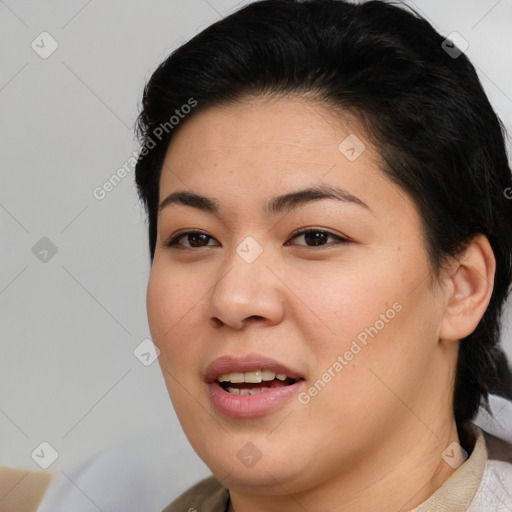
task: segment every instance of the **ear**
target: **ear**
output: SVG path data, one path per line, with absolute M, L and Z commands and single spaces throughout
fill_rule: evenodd
M 466 249 L 451 266 L 447 276 L 444 281 L 448 286 L 444 287 L 448 295 L 446 299 L 446 306 L 440 327 L 439 338 L 443 340 L 459 340 L 471 334 L 476 328 L 487 308 L 492 294 L 496 264 L 494 254 L 487 238 L 483 235 L 477 235 L 468 245 Z

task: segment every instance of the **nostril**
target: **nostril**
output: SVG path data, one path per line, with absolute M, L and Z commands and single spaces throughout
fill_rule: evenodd
M 231 326 L 234 329 L 241 329 L 247 325 L 253 322 L 259 322 L 266 319 L 265 317 L 258 315 L 253 315 L 240 321 L 235 323 L 235 321 L 231 322 L 225 322 L 221 320 L 217 317 L 211 317 L 209 320 L 209 324 L 214 328 L 218 328 L 227 325 Z
M 219 319 L 215 317 L 211 317 L 209 321 L 210 325 L 215 328 L 222 327 L 220 326 L 224 325 L 222 321 Z
M 264 317 L 257 315 L 252 315 L 246 319 L 246 322 L 251 321 L 259 321 L 264 319 Z

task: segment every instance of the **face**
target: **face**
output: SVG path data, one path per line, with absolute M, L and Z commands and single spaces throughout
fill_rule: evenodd
M 377 153 L 355 119 L 337 115 L 309 99 L 288 98 L 265 101 L 255 98 L 233 106 L 212 107 L 185 121 L 169 146 L 161 176 L 157 243 L 148 289 L 148 318 L 153 339 L 161 352 L 159 360 L 173 405 L 190 443 L 220 481 L 230 488 L 298 491 L 320 483 L 358 464 L 370 468 L 403 455 L 426 427 L 411 410 L 419 412 L 424 422 L 433 426 L 442 412 L 452 405 L 447 393 L 453 374 L 439 356 L 438 331 L 444 309 L 432 283 L 420 219 L 412 200 L 383 174 Z

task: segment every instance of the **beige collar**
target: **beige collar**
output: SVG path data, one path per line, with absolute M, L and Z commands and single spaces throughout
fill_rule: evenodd
M 487 451 L 484 436 L 482 430 L 475 425 L 469 423 L 463 431 L 467 434 L 468 442 L 468 446 L 474 444 L 473 450 L 468 458 L 445 482 L 432 496 L 409 512 L 444 512 L 448 510 L 451 512 L 466 512 L 477 491 L 484 472 L 487 459 Z

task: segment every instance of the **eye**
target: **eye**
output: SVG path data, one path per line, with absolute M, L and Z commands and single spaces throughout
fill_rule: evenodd
M 301 239 L 306 243 L 300 243 L 296 245 L 304 245 L 311 247 L 349 243 L 349 239 L 321 229 L 310 228 L 297 231 L 290 240 Z M 332 242 L 328 243 L 330 239 Z M 290 244 L 288 241 L 286 245 Z
M 207 234 L 202 232 L 196 231 L 190 231 L 186 232 L 183 232 L 175 236 L 164 245 L 171 247 L 172 246 L 178 246 L 182 248 L 198 248 L 202 247 L 220 245 L 214 238 Z

